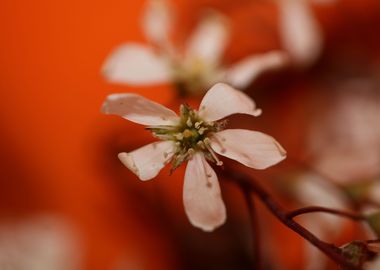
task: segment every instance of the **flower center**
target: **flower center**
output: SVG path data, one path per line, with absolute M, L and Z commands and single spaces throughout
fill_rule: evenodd
M 184 162 L 190 159 L 195 152 L 202 151 L 207 159 L 214 162 L 218 165 L 222 165 L 222 163 L 218 158 L 210 146 L 210 142 L 209 138 L 210 133 L 217 132 L 223 129 L 226 121 L 216 122 L 207 122 L 201 119 L 196 111 L 187 105 L 181 105 L 180 110 L 180 119 L 177 125 L 169 126 L 159 126 L 147 127 L 152 132 L 154 136 L 162 140 L 171 140 L 175 142 L 176 147 L 174 156 L 172 162 L 172 172 Z
M 175 68 L 174 79 L 175 77 L 176 85 L 178 90 L 181 95 L 196 95 L 203 94 L 202 90 L 206 89 L 210 86 L 210 82 L 215 80 L 213 79 L 216 75 L 216 67 L 211 66 L 206 63 L 203 59 L 199 58 L 185 60 L 183 63 L 178 64 Z

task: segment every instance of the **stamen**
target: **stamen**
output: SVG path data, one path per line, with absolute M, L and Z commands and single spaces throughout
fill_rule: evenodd
M 198 131 L 199 134 L 201 135 L 205 134 L 203 133 L 208 129 L 204 127 L 201 127 Z
M 210 146 L 210 142 L 208 138 L 204 139 L 204 144 L 208 151 L 209 152 L 216 163 L 217 166 L 222 166 L 223 164 L 223 162 L 219 160 L 219 159 L 216 154 Z
M 188 127 L 192 127 L 192 124 L 191 117 L 189 117 L 186 122 L 186 123 Z
M 193 132 L 190 131 L 192 130 L 187 129 L 182 132 L 184 133 L 182 133 L 185 138 L 189 138 L 189 137 L 193 136 Z
M 195 124 L 195 128 L 198 129 L 199 129 L 199 128 L 203 123 L 203 121 L 199 121 L 201 122 L 196 122 Z
M 183 140 L 184 136 L 182 133 L 177 133 L 173 136 L 178 140 Z

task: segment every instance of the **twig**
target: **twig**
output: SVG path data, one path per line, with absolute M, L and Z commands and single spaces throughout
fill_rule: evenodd
M 256 207 L 253 199 L 250 192 L 243 187 L 241 187 L 248 209 L 250 217 L 251 226 L 252 244 L 253 251 L 255 263 L 255 268 L 253 269 L 259 270 L 263 269 L 262 268 L 261 260 L 260 245 L 260 234 Z
M 309 207 L 301 208 L 287 213 L 286 216 L 291 219 L 303 214 L 319 212 L 332 214 L 341 216 L 357 221 L 365 220 L 366 219 L 364 216 L 339 210 L 323 207 L 315 206 L 311 206 Z
M 287 212 L 276 202 L 272 198 L 262 187 L 258 185 L 256 181 L 251 177 L 241 173 L 233 172 L 229 170 L 225 170 L 224 172 L 227 177 L 236 182 L 237 182 L 242 189 L 244 193 L 248 191 L 254 193 L 273 215 L 287 227 L 295 232 L 320 250 L 333 261 L 340 266 L 345 270 L 361 270 L 361 268 L 353 266 L 342 254 L 340 249 L 334 245 L 322 241 L 309 231 L 291 218 L 287 217 Z

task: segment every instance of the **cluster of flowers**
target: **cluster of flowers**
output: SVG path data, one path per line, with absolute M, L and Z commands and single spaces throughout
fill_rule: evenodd
M 130 121 L 143 125 L 159 140 L 128 153 L 123 152 L 118 155 L 120 161 L 143 181 L 155 178 L 164 166 L 170 163 L 172 172 L 183 163 L 187 163 L 184 182 L 183 199 L 185 211 L 192 225 L 206 231 L 212 231 L 222 225 L 226 219 L 226 209 L 223 202 L 217 176 L 210 163 L 220 167 L 223 163 L 218 155 L 235 160 L 248 167 L 256 169 L 265 169 L 278 163 L 286 158 L 286 150 L 272 137 L 257 131 L 227 128 L 225 118 L 235 114 L 244 114 L 256 117 L 261 114 L 254 101 L 242 91 L 262 74 L 270 70 L 291 66 L 298 68 L 305 68 L 313 64 L 320 54 L 323 46 L 322 33 L 310 7 L 310 3 L 305 0 L 277 0 L 280 17 L 279 27 L 284 49 L 249 56 L 229 66 L 224 65 L 222 57 L 229 40 L 228 20 L 216 12 L 210 13 L 202 19 L 186 42 L 184 51 L 172 42 L 171 35 L 174 17 L 169 3 L 164 0 L 151 0 L 147 3 L 142 23 L 144 32 L 151 46 L 133 43 L 123 44 L 113 51 L 104 64 L 102 71 L 108 81 L 135 86 L 148 86 L 166 83 L 173 84 L 181 96 L 204 95 L 198 111 L 185 104 L 181 105 L 178 115 L 170 109 L 136 94 L 129 93 L 109 95 L 103 105 L 102 110 L 105 114 L 118 115 Z M 344 198 L 330 186 L 331 196 L 314 181 L 305 181 L 299 186 L 301 190 L 299 198 L 302 202 L 302 196 L 321 205 L 345 208 Z M 331 223 L 338 224 L 335 217 L 323 219 L 328 228 Z M 314 0 L 314 4 L 324 4 L 334 2 L 331 0 Z M 377 269 L 379 261 L 377 261 L 367 269 Z M 323 231 L 319 225 L 314 229 Z M 334 157 L 330 152 L 326 156 Z

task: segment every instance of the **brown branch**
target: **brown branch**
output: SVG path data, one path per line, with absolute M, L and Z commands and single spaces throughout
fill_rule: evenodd
M 251 226 L 252 242 L 253 253 L 255 262 L 255 268 L 253 269 L 261 270 L 262 268 L 261 260 L 260 247 L 260 236 L 259 225 L 257 215 L 257 210 L 253 199 L 250 192 L 242 187 L 241 187 L 248 209 L 250 217 Z
M 322 241 L 309 231 L 291 218 L 287 217 L 287 212 L 255 181 L 252 177 L 241 173 L 234 172 L 229 170 L 225 170 L 224 173 L 227 179 L 237 182 L 242 189 L 244 193 L 248 191 L 254 193 L 273 215 L 281 222 L 290 229 L 292 230 L 316 247 L 333 261 L 345 270 L 361 270 L 361 268 L 354 266 L 344 257 L 339 248 L 332 244 L 327 243 Z
M 323 213 L 327 213 L 344 217 L 357 221 L 365 220 L 366 219 L 364 216 L 357 214 L 347 212 L 340 210 L 333 209 L 324 207 L 315 206 L 311 206 L 309 207 L 302 208 L 292 211 L 288 212 L 286 216 L 291 219 L 303 214 L 320 212 Z

